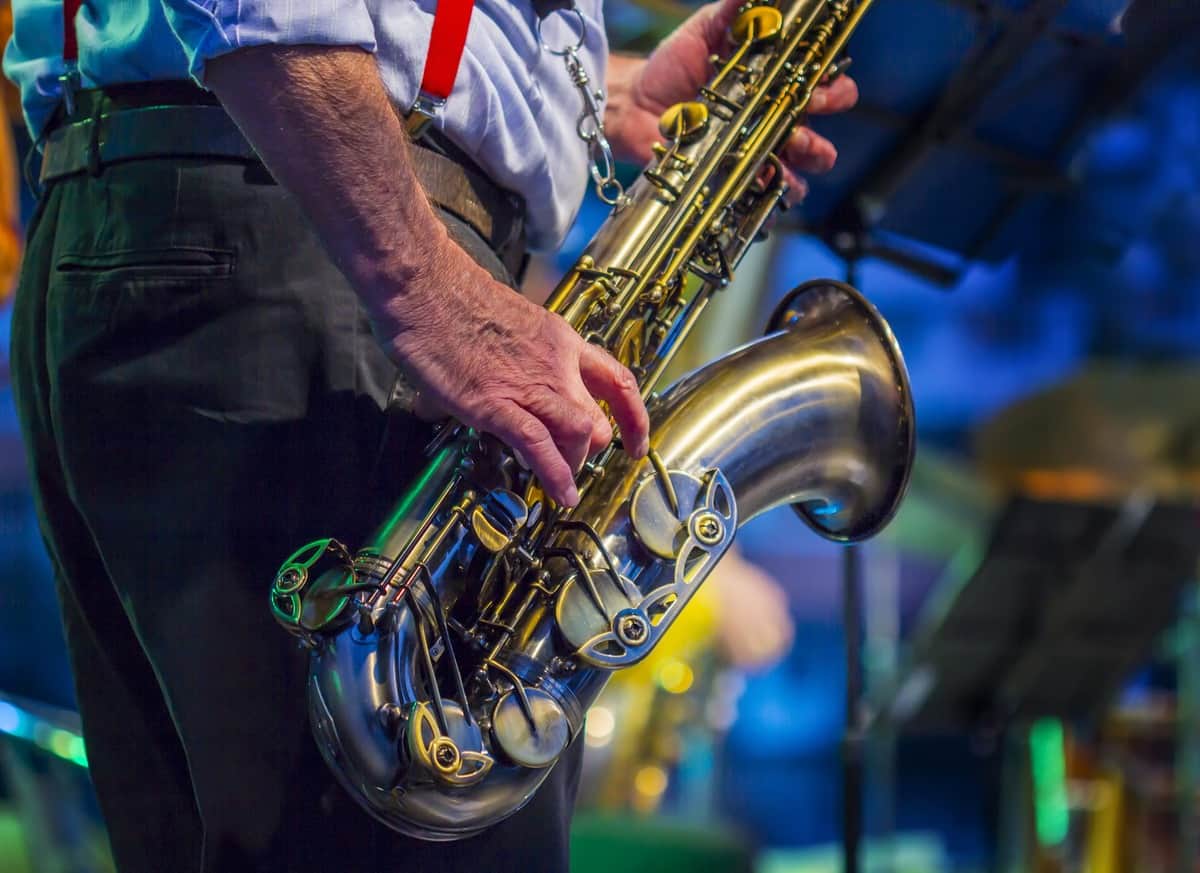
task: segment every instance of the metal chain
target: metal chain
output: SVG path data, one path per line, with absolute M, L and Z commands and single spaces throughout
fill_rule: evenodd
M 605 136 L 602 105 L 605 98 L 603 91 L 591 89 L 591 79 L 578 53 L 584 42 L 586 34 L 586 21 L 575 4 L 561 11 L 574 14 L 579 31 L 576 43 L 560 48 L 553 48 L 546 43 L 542 34 L 542 18 L 537 21 L 537 37 L 542 49 L 555 56 L 563 58 L 568 76 L 581 94 L 583 109 L 577 121 L 576 131 L 581 140 L 587 145 L 590 164 L 590 170 L 597 196 L 610 207 L 620 205 L 624 199 L 624 188 L 616 176 L 616 167 L 610 144 Z

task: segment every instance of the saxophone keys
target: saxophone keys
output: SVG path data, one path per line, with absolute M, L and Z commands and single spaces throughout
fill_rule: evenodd
M 827 85 L 832 84 L 836 79 L 843 75 L 853 62 L 852 57 L 846 55 L 839 58 L 829 65 L 823 78 L 820 84 Z
M 471 524 L 473 532 L 483 546 L 494 554 L 506 549 L 529 518 L 529 511 L 525 502 L 516 494 L 505 489 L 493 489 L 475 507 L 471 514 Z
M 677 470 L 669 471 L 656 465 L 654 474 L 643 479 L 634 492 L 630 506 L 630 513 L 633 527 L 641 543 L 653 554 L 662 559 L 671 560 L 677 556 L 688 536 L 688 517 L 696 505 L 705 484 L 699 478 Z
M 738 44 L 758 42 L 775 37 L 783 30 L 783 15 L 777 7 L 761 5 L 746 9 L 735 18 L 730 27 L 730 34 Z
M 305 642 L 310 642 L 308 634 L 321 630 L 341 615 L 350 599 L 338 589 L 355 582 L 354 563 L 347 548 L 334 538 L 324 538 L 307 544 L 296 551 L 286 560 L 277 573 L 272 586 L 270 601 L 272 612 L 277 621 L 292 633 L 300 635 Z
M 693 141 L 706 130 L 709 122 L 709 111 L 706 105 L 698 101 L 686 101 L 675 104 L 664 111 L 659 120 L 659 132 L 667 139 L 682 143 Z
M 555 618 L 558 629 L 567 643 L 578 653 L 597 637 L 612 632 L 614 621 L 634 608 L 642 597 L 630 580 L 620 577 L 620 585 L 616 584 L 607 571 L 588 568 L 588 576 L 585 580 L 578 571 L 571 574 L 560 589 L 555 606 Z
M 492 716 L 492 733 L 497 744 L 507 757 L 520 766 L 537 769 L 547 767 L 554 763 L 565 749 L 570 737 L 570 729 L 564 710 L 553 696 L 539 688 L 524 688 L 525 704 L 514 691 L 507 691 L 497 703 Z
M 417 702 L 412 705 L 402 729 L 405 733 L 409 758 L 436 781 L 446 786 L 460 788 L 476 784 L 486 776 L 495 761 L 488 754 L 479 728 L 473 719 L 468 718 L 459 704 L 449 700 L 441 700 L 441 712 L 446 720 L 446 733 L 442 733 L 433 706 L 428 702 Z

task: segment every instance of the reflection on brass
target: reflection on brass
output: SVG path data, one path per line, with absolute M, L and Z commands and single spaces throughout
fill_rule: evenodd
M 411 709 L 406 737 L 409 756 L 422 771 L 442 785 L 460 788 L 475 784 L 484 778 L 492 767 L 493 761 L 490 756 L 479 752 L 461 749 L 452 737 L 442 734 L 432 708 L 428 703 L 416 703 Z
M 688 101 L 675 104 L 667 109 L 659 119 L 659 131 L 666 139 L 686 143 L 691 141 L 704 132 L 708 122 L 709 113 L 706 105 L 697 101 Z
M 492 523 L 481 507 L 477 506 L 472 513 L 472 527 L 481 544 L 491 552 L 499 552 L 509 543 L 510 539 Z
M 526 704 L 530 713 L 525 713 L 516 695 L 510 691 L 502 697 L 496 706 L 492 720 L 493 735 L 509 759 L 524 767 L 535 768 L 547 767 L 554 763 L 565 748 L 570 739 L 567 721 L 561 707 L 549 693 L 537 688 L 529 688 L 527 692 Z
M 770 6 L 755 6 L 738 15 L 732 23 L 730 30 L 734 40 L 740 43 L 753 42 L 770 39 L 781 32 L 783 25 L 783 16 L 777 8 Z
M 807 282 L 788 295 L 767 336 L 694 371 L 665 389 L 659 383 L 673 357 L 779 206 L 785 191 L 777 155 L 804 113 L 813 89 L 839 56 L 872 0 L 784 0 L 749 5 L 732 26 L 737 43 L 696 98 L 667 112 L 662 147 L 545 304 L 583 338 L 609 351 L 634 373 L 651 418 L 650 457 L 634 460 L 616 443 L 587 463 L 576 479 L 582 499 L 573 510 L 546 503 L 538 484 L 507 448 L 488 436 L 449 424 L 428 451 L 429 465 L 369 540 L 361 556 L 304 585 L 283 574 L 273 596 L 276 619 L 310 646 L 309 714 L 321 751 L 336 776 L 377 819 L 409 836 L 440 841 L 470 837 L 506 819 L 530 800 L 613 671 L 643 661 L 678 621 L 744 522 L 773 507 L 791 503 L 814 531 L 844 542 L 872 535 L 891 517 L 904 491 L 914 448 L 911 399 L 900 353 L 883 319 L 857 291 L 838 282 Z M 312 603 L 329 619 L 304 628 L 295 617 Z

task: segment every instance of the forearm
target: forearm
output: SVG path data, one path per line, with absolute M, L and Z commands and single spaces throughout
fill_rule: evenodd
M 412 279 L 434 268 L 446 236 L 415 175 L 408 152 L 407 136 L 383 87 L 373 57 L 360 49 L 322 46 L 261 46 L 226 54 L 208 61 L 206 82 L 248 138 L 276 179 L 297 198 L 329 253 L 357 291 L 371 317 L 378 322 L 392 322 Z

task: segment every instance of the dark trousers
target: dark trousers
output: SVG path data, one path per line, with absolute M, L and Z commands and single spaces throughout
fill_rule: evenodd
M 44 193 L 32 225 L 13 318 L 12 373 L 46 543 L 53 561 L 93 779 L 121 873 L 211 871 L 451 871 L 532 873 L 567 869 L 567 828 L 578 767 L 578 743 L 525 810 L 477 838 L 447 845 L 408 840 L 373 822 L 333 780 L 309 733 L 304 697 L 306 657 L 269 616 L 267 594 L 276 568 L 298 545 L 327 534 L 357 545 L 382 518 L 420 462 L 426 427 L 387 406 L 396 372 L 374 341 L 353 293 L 325 255 L 293 200 L 258 167 L 229 162 L 178 159 L 128 162 L 55 182 Z M 472 230 L 447 216 L 450 232 L 499 277 L 504 268 Z

